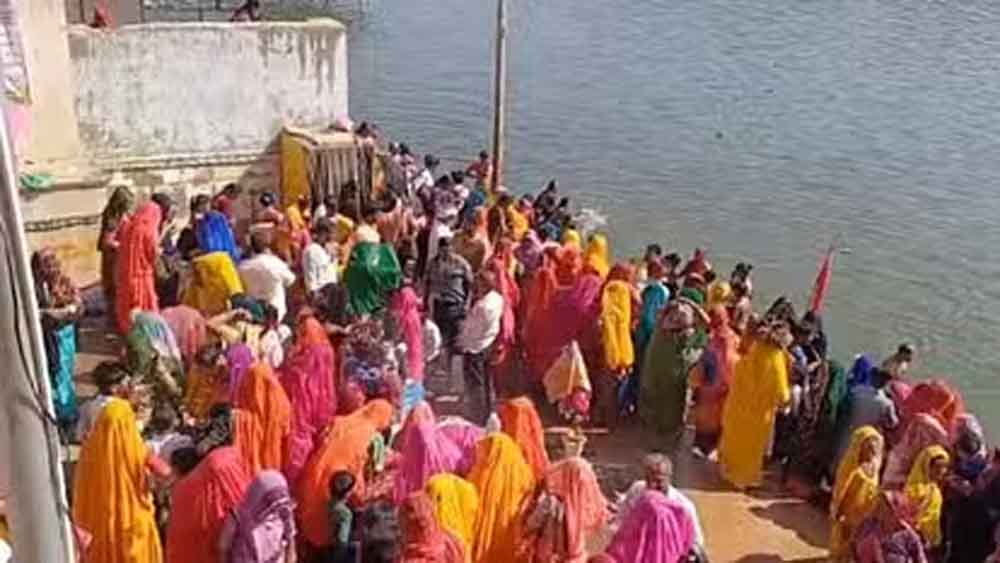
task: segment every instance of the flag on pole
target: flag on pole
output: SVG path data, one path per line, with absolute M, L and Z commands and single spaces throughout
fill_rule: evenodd
M 814 285 L 812 297 L 810 303 L 809 310 L 815 314 L 821 314 L 823 309 L 825 300 L 828 292 L 831 278 L 834 259 L 837 249 L 835 245 L 831 245 L 828 249 L 820 265 Z

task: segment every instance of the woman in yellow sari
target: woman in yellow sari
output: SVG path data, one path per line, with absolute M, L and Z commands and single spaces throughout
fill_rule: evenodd
M 631 285 L 627 281 L 616 280 L 607 282 L 603 291 L 600 322 L 606 367 L 619 378 L 623 377 L 632 367 L 635 361 L 635 355 L 632 337 L 632 307 L 633 301 Z
M 475 526 L 479 509 L 479 496 L 475 486 L 458 476 L 448 473 L 441 473 L 429 479 L 424 489 L 434 505 L 436 519 L 441 527 L 455 536 L 461 544 L 466 557 L 466 561 L 471 561 L 471 549 L 474 540 Z
M 722 433 L 719 450 L 719 461 L 723 477 L 737 488 L 744 489 L 761 484 L 764 457 L 769 437 L 773 429 L 776 410 L 790 401 L 790 391 L 788 377 L 788 353 L 779 342 L 783 335 L 777 338 L 768 337 L 755 340 L 748 353 L 737 362 L 732 386 L 727 397 L 723 412 Z
M 232 296 L 245 292 L 241 280 L 230 256 L 224 252 L 214 252 L 197 257 L 192 261 L 193 279 L 184 294 L 184 304 L 199 310 L 206 317 L 214 316 L 225 311 L 229 308 L 229 301 Z
M 578 230 L 568 225 L 564 230 L 560 241 L 563 246 L 572 247 L 576 248 L 578 251 L 582 249 L 582 240 Z
M 511 201 L 509 205 L 506 207 L 507 221 L 510 230 L 509 235 L 515 242 L 520 242 L 530 228 L 530 223 L 528 217 L 519 210 L 516 202 Z
M 924 449 L 918 456 L 908 477 L 904 491 L 907 497 L 917 507 L 917 516 L 915 520 L 915 527 L 927 545 L 933 548 L 939 546 L 942 541 L 941 518 L 943 499 L 940 483 L 947 473 L 951 457 L 943 447 L 935 445 Z
M 148 452 L 137 428 L 135 414 L 131 406 L 124 400 L 112 398 L 105 405 L 94 428 L 83 444 L 75 471 L 73 494 L 73 518 L 76 524 L 92 536 L 92 541 L 81 559 L 82 563 L 160 563 L 163 559 L 146 468 Z
M 879 493 L 879 474 L 884 444 L 883 436 L 873 426 L 863 426 L 854 431 L 846 454 L 842 459 L 837 470 L 830 508 L 830 514 L 833 521 L 830 542 L 830 561 L 851 561 L 851 542 L 856 530 L 874 509 Z
M 597 274 L 602 278 L 606 278 L 610 269 L 608 243 L 607 238 L 601 234 L 594 234 L 590 238 L 586 249 L 583 258 L 585 270 L 589 270 Z
M 532 468 L 524 458 L 519 446 L 506 434 L 498 432 L 484 437 L 476 446 L 475 461 L 467 479 L 477 488 L 480 499 L 480 509 L 477 520 L 471 560 L 477 563 L 509 563 L 517 560 L 515 555 L 519 537 L 519 525 L 522 507 L 526 499 L 534 490 L 536 483 Z

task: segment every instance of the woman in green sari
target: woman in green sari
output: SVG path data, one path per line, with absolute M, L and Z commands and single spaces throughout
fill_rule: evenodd
M 698 304 L 685 297 L 681 297 L 666 308 L 646 350 L 643 366 L 639 404 L 639 413 L 643 422 L 659 434 L 673 439 L 677 437 L 683 429 L 687 398 L 688 373 L 698 360 L 703 348 L 703 338 L 699 338 L 699 332 L 703 333 L 708 321 L 704 312 Z

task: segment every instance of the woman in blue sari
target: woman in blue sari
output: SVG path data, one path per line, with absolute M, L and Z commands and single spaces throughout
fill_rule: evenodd
M 196 229 L 197 242 L 200 249 L 204 254 L 220 251 L 228 253 L 232 259 L 234 264 L 239 264 L 241 254 L 227 216 L 217 211 L 208 211 L 197 224 Z
M 629 414 L 635 410 L 638 403 L 639 381 L 646 348 L 650 341 L 655 329 L 656 323 L 661 311 L 665 308 L 671 296 L 670 291 L 664 282 L 665 269 L 660 261 L 651 261 L 647 266 L 647 284 L 641 294 L 642 305 L 638 324 L 634 332 L 635 352 L 636 362 L 631 373 L 625 382 L 620 388 L 619 398 L 620 410 L 623 414 Z
M 73 377 L 75 369 L 76 341 L 76 323 L 83 311 L 82 301 L 78 291 L 70 278 L 65 275 L 62 265 L 52 249 L 45 248 L 32 255 L 31 265 L 36 285 L 36 293 L 40 314 L 55 414 L 61 431 L 66 432 L 70 431 L 78 418 L 78 407 Z

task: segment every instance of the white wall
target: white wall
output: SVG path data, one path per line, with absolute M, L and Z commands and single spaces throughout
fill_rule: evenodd
M 306 126 L 325 126 L 348 111 L 347 46 L 345 27 L 331 19 L 302 22 L 271 22 L 248 24 L 212 23 L 176 23 L 127 26 L 108 32 L 73 26 L 69 34 L 70 54 L 77 88 L 76 103 L 81 142 L 86 153 L 99 158 L 151 158 L 263 152 L 285 123 Z

